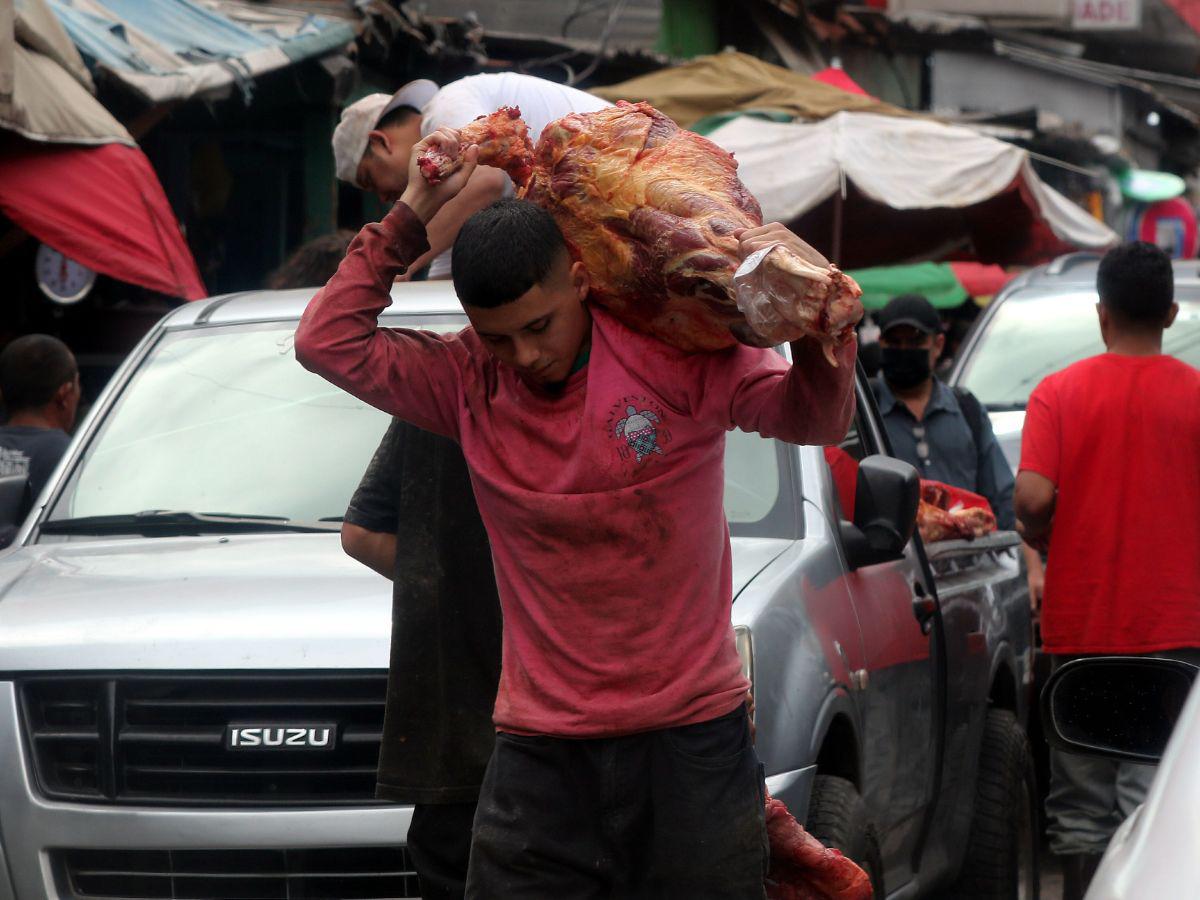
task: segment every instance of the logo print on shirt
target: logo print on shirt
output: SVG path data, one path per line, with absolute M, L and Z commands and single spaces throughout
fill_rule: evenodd
M 664 450 L 661 445 L 668 442 L 670 438 L 669 432 L 662 426 L 664 415 L 661 409 L 643 397 L 625 397 L 614 409 L 609 421 L 610 433 L 624 444 L 617 451 L 623 460 L 633 456 L 637 464 L 653 454 L 664 455 Z
M 19 450 L 6 448 L 0 448 L 0 478 L 14 475 L 29 476 L 30 458 Z

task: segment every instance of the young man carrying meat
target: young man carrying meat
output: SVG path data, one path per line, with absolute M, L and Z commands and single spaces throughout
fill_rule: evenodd
M 370 404 L 461 443 L 492 547 L 503 614 L 503 664 L 494 717 L 498 734 L 476 815 L 467 896 L 485 898 L 605 897 L 762 898 L 766 851 L 762 774 L 750 738 L 743 679 L 731 626 L 731 552 L 722 501 L 724 434 L 735 426 L 798 443 L 828 444 L 843 437 L 853 412 L 854 341 L 841 344 L 835 369 L 815 342 L 797 343 L 794 367 L 773 351 L 742 347 L 690 356 L 626 328 L 602 309 L 588 306 L 589 273 L 572 259 L 551 216 L 532 204 L 505 200 L 472 216 L 458 233 L 453 279 L 472 326 L 453 336 L 377 328 L 394 277 L 427 249 L 424 224 L 463 186 L 474 168 L 474 149 L 461 170 L 434 187 L 418 176 L 415 155 L 406 192 L 381 223 L 364 227 L 334 279 L 312 300 L 296 334 L 299 361 Z M 742 251 L 754 249 L 766 234 L 812 251 L 777 225 L 743 234 Z M 440 132 L 418 144 L 456 151 L 453 133 Z
M 1028 401 L 1015 499 L 1019 527 L 1028 542 L 1048 548 L 1042 627 L 1043 641 L 1056 666 L 1079 655 L 1147 655 L 1175 657 L 1200 665 L 1200 423 L 1200 371 L 1162 352 L 1163 334 L 1177 316 L 1171 260 L 1158 247 L 1138 241 L 1111 250 L 1101 262 L 1097 277 L 1099 326 L 1108 352 L 1076 363 L 1042 380 Z M 1063 860 L 1065 900 L 1080 900 L 1115 829 L 1143 800 L 1154 770 L 1149 767 L 1051 751 L 1051 786 L 1046 805 L 1051 850 Z

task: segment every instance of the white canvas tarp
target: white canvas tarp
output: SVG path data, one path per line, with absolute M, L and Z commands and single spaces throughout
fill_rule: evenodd
M 0 96 L 8 88 L 7 96 L 0 97 L 0 127 L 37 141 L 91 145 L 116 142 L 134 145 L 129 132 L 94 98 L 92 79 L 80 55 L 57 19 L 43 0 L 23 0 L 11 21 L 12 28 L 0 47 L 0 62 L 4 70 L 0 77 Z
M 1119 240 L 1110 228 L 1045 184 L 1032 168 L 1025 150 L 965 128 L 927 120 L 844 112 L 815 123 L 781 123 L 740 116 L 710 133 L 709 139 L 734 154 L 739 164 L 739 176 L 762 205 L 765 221 L 793 221 L 835 195 L 845 179 L 872 200 L 897 210 L 962 209 L 979 204 L 1009 190 L 1020 179 L 1036 214 L 1062 242 L 1080 248 L 1103 248 Z

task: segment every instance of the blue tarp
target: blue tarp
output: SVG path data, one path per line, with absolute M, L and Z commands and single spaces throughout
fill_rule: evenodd
M 345 23 L 313 15 L 294 15 L 284 30 L 270 26 L 252 27 L 189 0 L 48 0 L 50 5 L 91 70 L 103 67 L 120 77 L 125 72 L 148 76 L 176 74 L 182 67 L 234 61 L 254 52 L 278 48 L 290 63 L 325 54 L 354 41 L 354 31 Z M 127 28 L 136 30 L 153 44 L 153 52 L 143 52 L 128 38 Z
M 51 7 L 90 68 L 94 70 L 97 63 L 116 69 L 123 68 L 140 72 L 153 73 L 156 69 L 145 61 L 127 41 L 123 25 L 112 23 L 85 11 L 76 9 L 67 3 L 50 0 Z
M 96 0 L 118 19 L 135 27 L 168 50 L 184 58 L 211 59 L 238 56 L 282 41 L 272 40 L 188 0 Z M 56 7 L 71 0 L 52 0 Z

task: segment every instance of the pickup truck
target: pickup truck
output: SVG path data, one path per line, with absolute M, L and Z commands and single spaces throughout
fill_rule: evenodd
M 387 417 L 306 372 L 294 359 L 293 332 L 312 290 L 237 294 L 191 303 L 172 312 L 147 335 L 105 388 L 0 566 L 0 900 L 50 898 L 416 897 L 418 885 L 403 845 L 412 809 L 373 800 L 389 650 L 390 585 L 342 554 L 338 532 L 347 501 L 387 424 Z M 914 532 L 915 472 L 891 458 L 866 384 L 859 378 L 857 422 L 840 449 L 859 462 L 854 520 L 844 517 L 824 448 L 793 446 L 734 431 L 727 440 L 725 505 L 733 540 L 736 641 L 754 690 L 758 746 L 772 791 L 816 834 L 866 865 L 881 897 L 951 896 L 976 898 L 1036 896 L 1034 794 L 1023 727 L 1030 704 L 1030 620 L 1013 534 L 924 546 Z M 398 285 L 383 325 L 457 331 L 466 322 L 448 283 Z

